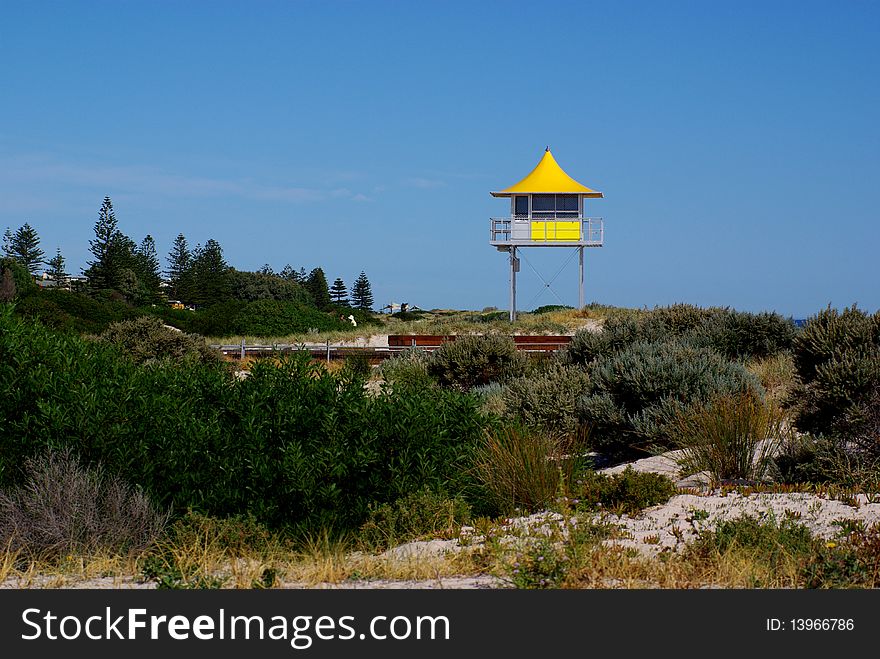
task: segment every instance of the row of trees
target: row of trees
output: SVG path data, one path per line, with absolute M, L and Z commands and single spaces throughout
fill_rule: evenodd
M 64 282 L 69 275 L 65 270 L 66 263 L 59 247 L 53 259 L 45 260 L 45 253 L 40 247 L 40 239 L 36 230 L 26 223 L 13 233 L 10 228 L 6 229 L 3 236 L 2 250 L 5 257 L 13 259 L 25 267 L 31 275 L 36 276 L 43 265 L 47 266 L 45 272 L 57 281 Z
M 183 233 L 178 235 L 167 257 L 167 290 L 163 292 L 163 281 L 155 241 L 149 234 L 138 244 L 120 231 L 111 200 L 105 196 L 94 229 L 95 238 L 89 241 L 89 250 L 92 256 L 82 274 L 88 279 L 87 290 L 94 294 L 116 294 L 137 305 L 161 303 L 167 298 L 198 306 L 205 306 L 233 299 L 266 299 L 304 300 L 305 292 L 318 309 L 329 309 L 332 305 L 347 306 L 367 311 L 372 310 L 373 298 L 370 283 L 363 271 L 353 284 L 350 297 L 344 281 L 338 277 L 330 288 L 323 270 L 319 267 L 306 274 L 304 267 L 297 270 L 288 264 L 277 275 L 268 264 L 255 274 L 237 271 L 225 262 L 221 245 L 214 238 L 191 249 Z M 27 223 L 14 232 L 7 228 L 3 238 L 3 251 L 6 256 L 19 262 L 35 277 L 44 264 L 45 272 L 60 285 L 64 285 L 69 277 L 65 270 L 65 260 L 59 248 L 54 258 L 46 261 L 36 230 Z

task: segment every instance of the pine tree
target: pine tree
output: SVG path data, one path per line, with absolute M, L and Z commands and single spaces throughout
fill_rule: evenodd
M 94 257 L 93 261 L 87 261 L 88 268 L 83 272 L 89 281 L 89 287 L 94 291 L 116 287 L 120 280 L 120 265 L 117 260 L 120 251 L 117 244 L 121 235 L 118 229 L 112 203 L 109 197 L 105 197 L 99 212 L 99 217 L 94 228 L 95 238 L 89 241 L 90 251 Z
M 299 283 L 303 283 L 301 282 L 299 274 L 290 264 L 286 264 L 285 266 L 279 274 L 280 277 L 286 280 Z
M 310 272 L 305 283 L 306 288 L 312 296 L 317 308 L 323 310 L 330 306 L 331 302 L 327 283 L 325 275 L 321 268 L 317 267 Z
M 261 274 L 271 276 L 275 275 L 273 268 L 266 262 L 258 272 Z
M 66 287 L 68 282 L 69 273 L 65 271 L 66 262 L 59 247 L 56 250 L 56 255 L 47 262 L 48 267 L 46 272 L 55 282 L 55 287 Z
M 373 297 L 370 283 L 364 272 L 362 271 L 352 287 L 351 300 L 354 307 L 361 310 L 368 311 L 372 311 Z
M 2 247 L 3 255 L 8 258 L 12 258 L 11 251 L 11 244 L 13 236 L 11 229 L 8 226 L 5 230 L 3 237 L 3 242 Z
M 168 268 L 166 272 L 169 280 L 169 292 L 171 299 L 183 300 L 186 296 L 186 284 L 185 280 L 190 270 L 192 262 L 192 255 L 188 246 L 187 241 L 184 235 L 180 232 L 175 240 L 172 248 L 167 257 L 168 264 Z
M 161 277 L 159 260 L 154 239 L 148 234 L 135 251 L 135 270 L 140 286 L 140 303 L 158 303 L 161 299 Z
M 347 288 L 344 282 L 341 278 L 336 278 L 330 290 L 330 298 L 333 303 L 344 306 L 349 306 L 348 293 Z
M 26 222 L 9 238 L 8 249 L 8 255 L 23 265 L 31 275 L 36 275 L 39 269 L 44 263 L 44 251 L 39 247 L 40 239 L 36 231 Z M 5 251 L 8 246 L 4 244 Z
M 232 285 L 229 266 L 225 262 L 220 244 L 215 239 L 209 239 L 204 247 L 198 246 L 194 251 L 189 285 L 191 289 L 187 300 L 197 305 L 206 306 L 230 299 Z

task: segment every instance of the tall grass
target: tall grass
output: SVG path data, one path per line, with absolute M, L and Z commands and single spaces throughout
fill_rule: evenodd
M 475 464 L 475 474 L 490 502 L 501 512 L 508 513 L 519 507 L 532 511 L 547 507 L 572 479 L 578 461 L 572 457 L 572 445 L 551 435 L 512 427 L 484 433 L 484 441 L 478 449 Z
M 679 414 L 672 422 L 673 435 L 681 452 L 678 461 L 681 468 L 689 474 L 708 470 L 713 486 L 725 480 L 761 481 L 769 475 L 773 456 L 787 435 L 783 414 L 773 404 L 766 404 L 757 396 L 749 392 L 717 397 L 709 402 L 695 406 Z

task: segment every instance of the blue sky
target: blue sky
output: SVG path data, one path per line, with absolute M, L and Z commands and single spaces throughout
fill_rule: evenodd
M 3 2 L 0 26 L 0 228 L 31 223 L 49 254 L 60 246 L 75 273 L 84 266 L 101 200 L 110 195 L 122 230 L 137 241 L 151 232 L 163 257 L 180 231 L 194 244 L 217 239 L 231 265 L 243 269 L 322 266 L 330 281 L 341 276 L 349 285 L 362 269 L 372 282 L 377 305 L 404 301 L 424 307 L 480 308 L 507 305 L 506 258 L 488 245 L 488 217 L 508 214 L 508 204 L 487 194 L 523 178 L 550 144 L 557 161 L 575 178 L 607 195 L 589 204 L 587 213 L 606 218 L 606 246 L 587 253 L 587 300 L 636 307 L 686 302 L 806 316 L 827 305 L 880 309 L 878 199 L 880 188 L 880 4 L 872 2 L 279 2 L 90 2 Z M 548 291 L 531 266 L 549 278 L 568 260 L 568 249 L 528 249 L 520 281 L 520 308 L 577 300 L 576 259 L 569 262 Z

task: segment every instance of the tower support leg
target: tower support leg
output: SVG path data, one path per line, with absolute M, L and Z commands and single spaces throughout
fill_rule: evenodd
M 584 297 L 584 246 L 578 247 L 579 265 L 579 309 L 583 309 L 585 304 Z
M 513 323 L 516 318 L 516 267 L 517 261 L 516 250 L 517 250 L 516 246 L 511 246 L 510 253 L 510 322 Z

